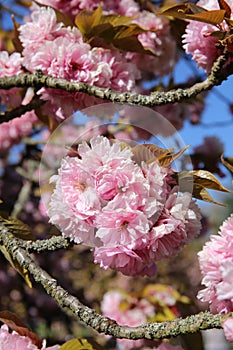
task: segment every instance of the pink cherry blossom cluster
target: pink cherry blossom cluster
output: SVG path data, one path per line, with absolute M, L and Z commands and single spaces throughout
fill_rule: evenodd
M 28 136 L 31 132 L 33 124 L 37 119 L 36 115 L 32 112 L 27 112 L 20 118 L 16 118 L 8 122 L 0 123 L 0 153 L 8 149 L 13 145 L 19 142 L 23 136 Z M 11 55 L 6 51 L 0 51 L 0 77 L 18 75 L 23 73 L 22 67 L 23 59 L 19 53 L 12 53 Z M 26 103 L 26 97 L 22 102 L 21 89 L 19 88 L 12 88 L 9 90 L 0 90 L 0 94 L 1 104 L 6 106 L 7 109 L 15 108 L 19 106 Z
M 155 317 L 156 311 L 155 306 L 148 301 L 147 299 L 143 298 L 138 298 L 121 291 L 117 290 L 106 292 L 101 303 L 101 309 L 104 316 L 115 320 L 119 325 L 126 326 L 134 327 L 142 325 L 146 323 Z M 137 340 L 117 339 L 117 344 L 119 348 L 125 350 L 134 348 L 144 349 L 143 345 L 147 348 L 152 348 L 155 350 L 182 350 L 182 347 L 176 345 L 175 347 L 168 343 L 162 343 L 156 348 L 154 342 L 147 341 L 143 339 Z
M 33 111 L 32 112 L 28 112 L 23 115 L 19 118 L 16 118 L 8 122 L 3 122 L 5 123 L 0 124 L 0 152 L 3 152 L 9 149 L 10 149 L 11 146 L 20 142 L 21 138 L 30 135 L 33 127 L 33 124 L 37 121 L 37 117 Z
M 26 336 L 22 336 L 18 334 L 18 333 L 14 331 L 10 334 L 8 327 L 4 324 L 0 329 L 0 350 L 7 350 L 5 349 L 14 350 L 26 350 L 24 349 L 31 350 L 39 350 L 37 346 L 33 344 L 30 338 Z M 42 347 L 41 350 L 58 350 L 61 346 L 57 345 L 50 347 L 46 347 L 45 342 Z
M 210 311 L 214 313 L 222 313 L 226 314 L 233 311 L 233 291 L 232 289 L 233 279 L 233 215 L 232 213 L 229 218 L 225 220 L 220 228 L 219 235 L 212 235 L 210 240 L 206 243 L 201 252 L 198 253 L 200 266 L 203 277 L 202 283 L 206 288 L 198 292 L 198 298 L 204 302 L 209 302 L 210 306 Z M 233 343 L 233 318 L 231 317 L 223 322 L 222 326 L 227 340 Z
M 64 236 L 68 237 L 77 243 L 83 243 L 94 246 L 94 260 L 104 269 L 110 268 L 118 270 L 127 275 L 153 275 L 156 271 L 155 260 L 159 260 L 176 254 L 179 249 L 198 234 L 201 226 L 199 209 L 191 198 L 191 194 L 186 192 L 178 195 L 178 185 L 172 176 L 174 171 L 169 167 L 163 167 L 156 159 L 149 164 L 143 161 L 136 163 L 133 158 L 133 153 L 128 147 L 122 148 L 119 142 L 111 143 L 106 137 L 98 136 L 90 139 L 90 146 L 84 141 L 78 148 L 78 156 L 74 157 L 67 156 L 62 160 L 58 175 L 54 175 L 50 180 L 56 184 L 50 203 L 48 213 L 51 223 L 58 225 Z
M 219 235 L 212 235 L 210 240 L 204 246 L 201 252 L 198 253 L 200 266 L 203 277 L 202 283 L 206 288 L 202 290 L 198 293 L 198 297 L 201 301 L 210 303 L 210 310 L 214 313 L 227 313 L 233 311 L 233 291 L 232 287 L 233 281 L 233 213 L 223 224 L 220 228 Z
M 22 64 L 28 71 L 33 72 L 38 69 L 52 77 L 64 78 L 68 80 L 82 82 L 119 91 L 133 91 L 137 80 L 141 78 L 140 70 L 148 71 L 159 76 L 170 73 L 176 61 L 175 43 L 171 36 L 170 31 L 169 21 L 163 17 L 144 11 L 140 13 L 138 4 L 132 0 L 122 0 L 118 2 L 110 1 L 103 2 L 103 14 L 110 14 L 115 13 L 128 16 L 137 16 L 134 22 L 151 31 L 140 34 L 138 37 L 144 47 L 153 51 L 154 55 L 147 55 L 145 64 L 145 55 L 119 51 L 97 47 L 91 48 L 89 44 L 84 42 L 80 31 L 74 26 L 68 26 L 58 20 L 54 8 L 33 5 L 31 15 L 27 19 L 26 23 L 19 27 L 19 38 L 23 46 L 22 57 L 18 54 Z M 84 108 L 100 102 L 98 98 L 91 97 L 81 93 L 72 93 L 42 88 L 37 92 L 47 103 L 41 108 L 43 113 L 58 121 L 71 115 L 75 110 Z M 58 1 L 48 0 L 39 2 L 43 5 L 49 5 L 63 12 L 68 16 L 71 24 L 76 15 L 82 10 L 95 10 L 99 5 L 101 1 Z
M 192 54 L 193 60 L 197 63 L 199 67 L 205 69 L 207 73 L 210 72 L 213 63 L 222 52 L 222 51 L 215 46 L 219 39 L 209 35 L 220 28 L 207 23 L 194 21 L 191 21 L 186 28 L 186 32 L 183 36 L 183 46 L 187 54 Z M 208 10 L 219 10 L 218 0 L 198 0 L 197 5 L 202 7 Z M 233 4 L 232 0 L 228 0 L 226 1 L 231 10 L 231 19 L 233 19 Z M 227 30 L 229 29 L 227 24 L 223 22 L 221 25 L 223 30 Z M 232 61 L 232 58 L 228 60 L 228 63 Z
M 31 73 L 38 69 L 50 76 L 60 78 L 64 78 L 71 81 L 77 81 L 103 87 L 108 87 L 120 91 L 128 91 L 134 88 L 135 84 L 135 80 L 140 78 L 140 74 L 134 63 L 127 61 L 124 55 L 119 51 L 109 50 L 101 48 L 91 48 L 89 44 L 83 42 L 81 32 L 75 27 L 66 26 L 62 23 L 57 21 L 56 12 L 50 7 L 38 7 L 36 6 L 32 12 L 29 20 L 24 24 L 19 27 L 20 37 L 23 47 L 23 64 Z M 47 102 L 43 109 L 44 112 L 60 120 L 70 116 L 74 111 L 100 102 L 99 100 L 81 93 L 70 93 L 59 91 L 54 92 L 54 89 L 46 89 L 42 88 L 38 93 Z
M 0 76 L 1 78 L 6 76 L 9 77 L 9 76 L 22 74 L 22 69 L 21 64 L 22 66 L 23 59 L 20 54 L 15 52 L 10 55 L 7 51 L 0 51 Z M 6 90 L 0 89 L 0 94 L 1 104 L 6 106 L 8 108 L 14 108 L 19 106 L 21 102 L 22 99 L 20 95 L 20 89 L 18 88 L 11 88 L 10 90 Z

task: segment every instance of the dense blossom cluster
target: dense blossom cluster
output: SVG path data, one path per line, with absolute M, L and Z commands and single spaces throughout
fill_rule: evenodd
M 212 235 L 210 241 L 207 242 L 199 254 L 199 258 L 200 266 L 203 277 L 202 283 L 206 288 L 199 292 L 198 296 L 202 301 L 210 303 L 210 310 L 214 313 L 227 313 L 233 311 L 233 292 L 232 288 L 233 278 L 233 251 L 232 247 L 233 227 L 233 213 L 223 224 L 220 228 L 219 235 Z
M 18 333 L 14 331 L 10 334 L 8 327 L 4 324 L 0 329 L 0 350 L 4 350 L 8 349 L 13 350 L 39 350 L 37 346 L 33 344 L 32 340 L 28 337 L 19 335 Z M 51 346 L 53 347 L 48 347 L 44 344 L 41 350 L 57 350 L 61 347 L 59 345 Z
M 193 58 L 197 63 L 199 67 L 204 69 L 208 72 L 210 72 L 213 63 L 222 52 L 216 45 L 218 41 L 216 37 L 209 35 L 216 31 L 219 27 L 207 23 L 195 21 L 191 21 L 186 28 L 186 32 L 183 36 L 183 42 L 186 53 L 191 54 Z M 217 0 L 211 0 L 213 1 L 205 0 L 199 0 L 196 4 L 208 10 L 219 10 L 219 5 Z M 221 29 L 226 31 L 229 30 L 228 26 L 225 22 L 221 24 Z M 233 4 L 232 0 L 226 0 L 227 4 L 230 8 L 232 12 L 233 10 Z M 231 19 L 233 19 L 233 13 L 231 15 Z M 233 60 L 230 58 L 229 62 Z
M 232 288 L 233 280 L 233 248 L 232 244 L 233 240 L 233 214 L 228 219 L 224 221 L 220 229 L 219 235 L 212 235 L 210 240 L 206 243 L 201 252 L 198 253 L 199 257 L 200 266 L 203 277 L 202 283 L 206 288 L 198 292 L 198 298 L 204 302 L 209 302 L 211 312 L 216 313 L 222 313 L 226 314 L 233 311 L 233 292 Z M 228 318 L 222 324 L 227 341 L 233 342 L 233 318 Z
M 57 20 L 55 12 L 51 7 L 35 7 L 28 22 L 19 27 L 20 37 L 23 47 L 23 64 L 31 73 L 40 68 L 44 73 L 54 77 L 64 78 L 71 81 L 78 81 L 102 87 L 108 87 L 120 91 L 130 91 L 134 89 L 136 81 L 140 78 L 140 68 L 145 67 L 143 55 L 126 53 L 126 55 L 119 51 L 100 48 L 91 48 L 88 43 L 84 43 L 80 31 L 75 27 L 66 26 Z M 155 51 L 157 56 L 150 56 L 153 67 L 146 67 L 159 75 L 170 72 L 175 63 L 175 44 L 170 37 L 168 21 L 145 11 L 141 20 L 136 20 L 143 23 L 145 28 L 154 31 L 139 35 L 139 39 L 142 43 Z M 51 115 L 59 120 L 70 116 L 75 109 L 82 108 L 98 103 L 98 99 L 79 93 L 74 94 L 42 88 L 38 93 L 47 102 L 43 109 L 44 113 Z M 139 6 L 131 0 L 131 7 L 126 1 L 122 1 L 117 5 L 110 2 L 104 5 L 105 13 L 117 13 L 125 15 L 135 15 Z M 77 4 L 63 2 L 41 1 L 41 3 L 54 6 L 58 9 L 64 11 L 73 19 L 73 9 L 78 10 Z M 84 2 L 80 2 L 80 9 L 95 9 L 99 2 Z M 162 72 L 160 66 L 164 67 Z M 63 105 L 60 100 L 65 101 Z
M 196 236 L 200 230 L 200 216 L 199 209 L 191 198 L 191 194 L 186 192 L 178 196 L 178 187 L 172 176 L 173 172 L 170 167 L 162 167 L 156 159 L 149 164 L 143 161 L 138 164 L 133 160 L 133 153 L 128 147 L 121 149 L 120 143 L 112 143 L 105 137 L 98 136 L 91 139 L 90 146 L 84 141 L 78 148 L 78 157 L 65 157 L 62 161 L 58 174 L 52 177 L 52 181 L 56 182 L 56 187 L 52 196 L 48 213 L 51 223 L 58 225 L 64 236 L 72 239 L 77 243 L 82 242 L 95 247 L 95 262 L 105 269 L 109 268 L 116 269 L 127 275 L 153 275 L 156 271 L 154 261 L 176 254 L 179 248 Z
M 16 118 L 8 122 L 2 123 L 0 126 L 0 153 L 10 148 L 14 144 L 19 142 L 23 136 L 27 136 L 31 133 L 32 127 L 37 118 L 34 112 L 27 112 L 19 118 Z M 10 56 L 7 51 L 2 51 L 0 54 L 0 77 L 16 75 L 22 74 L 22 66 L 23 59 L 19 53 L 12 53 Z M 13 88 L 9 90 L 0 89 L 0 95 L 1 103 L 8 109 L 19 107 L 22 102 L 23 105 L 26 99 L 22 100 L 21 89 L 17 88 Z
M 139 6 L 134 0 L 106 1 L 102 4 L 103 8 L 103 14 L 118 14 L 124 16 L 133 16 L 131 21 L 138 24 L 148 31 L 137 35 L 143 47 L 152 51 L 155 55 L 145 55 L 140 53 L 126 52 L 98 47 L 92 47 L 84 41 L 80 31 L 74 24 L 75 16 L 83 10 L 96 10 L 101 1 L 66 1 L 40 0 L 40 5 L 32 4 L 31 13 L 18 28 L 20 45 L 22 45 L 22 52 L 17 52 L 10 54 L 2 49 L 0 53 L 0 77 L 24 73 L 26 71 L 33 73 L 38 69 L 52 77 L 66 79 L 70 81 L 77 81 L 101 87 L 110 88 L 117 91 L 135 91 L 137 82 L 142 78 L 142 72 L 146 71 L 158 76 L 170 73 L 176 62 L 176 47 L 175 42 L 171 37 L 169 21 L 165 18 L 146 11 L 140 12 Z M 43 118 L 52 120 L 55 125 L 71 115 L 76 110 L 100 103 L 100 99 L 81 93 L 69 93 L 65 91 L 41 88 L 37 93 L 45 103 L 40 109 L 39 115 Z M 22 117 L 26 120 L 17 121 L 0 127 L 2 150 L 9 148 L 12 144 L 18 143 L 23 136 L 27 136 L 32 129 L 36 116 L 31 119 L 32 113 Z M 1 102 L 6 105 L 9 110 L 24 103 L 24 92 L 19 88 L 13 88 L 9 90 L 0 90 Z M 56 13 L 56 9 L 67 15 L 67 19 L 63 22 Z
M 19 118 L 16 118 L 9 122 L 2 123 L 0 126 L 0 152 L 5 152 L 3 151 L 7 150 L 13 145 L 19 142 L 20 142 L 21 138 L 30 135 L 33 127 L 33 125 L 37 120 L 37 118 L 34 112 L 27 112 Z

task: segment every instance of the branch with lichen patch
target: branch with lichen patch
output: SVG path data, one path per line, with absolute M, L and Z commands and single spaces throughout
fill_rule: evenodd
M 26 74 L 0 78 L 0 89 L 9 89 L 13 87 L 27 87 L 60 89 L 71 93 L 80 92 L 106 100 L 114 102 L 151 107 L 175 103 L 176 102 L 180 102 L 194 97 L 201 93 L 201 92 L 209 90 L 215 86 L 220 85 L 233 72 L 229 65 L 223 69 L 223 67 L 229 56 L 228 54 L 223 54 L 216 60 L 208 77 L 202 82 L 197 83 L 186 89 L 178 89 L 165 92 L 153 92 L 149 95 L 144 95 L 131 92 L 117 92 L 107 88 L 102 88 L 78 82 L 71 82 L 64 79 L 54 78 L 44 75 L 41 71 L 37 71 L 33 74 Z
M 64 311 L 68 310 L 72 312 L 74 318 L 80 320 L 98 332 L 113 336 L 118 338 L 137 339 L 161 339 L 174 337 L 186 334 L 195 333 L 201 330 L 216 328 L 222 328 L 221 325 L 224 319 L 225 319 L 233 314 L 223 315 L 214 315 L 209 312 L 202 312 L 198 314 L 189 316 L 183 319 L 182 318 L 178 318 L 172 321 L 168 321 L 160 323 L 152 322 L 136 327 L 120 326 L 115 321 L 100 315 L 90 308 L 82 304 L 77 298 L 70 294 L 58 284 L 57 280 L 52 277 L 38 265 L 35 259 L 33 259 L 27 251 L 18 245 L 19 240 L 16 239 L 9 236 L 6 229 L 3 225 L 0 225 L 0 244 L 4 246 L 8 252 L 22 267 L 27 269 L 34 278 L 36 282 L 40 283 L 48 294 L 53 298 Z

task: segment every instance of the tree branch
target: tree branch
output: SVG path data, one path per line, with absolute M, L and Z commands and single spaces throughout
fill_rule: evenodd
M 222 69 L 229 56 L 228 54 L 224 54 L 219 57 L 213 65 L 211 72 L 207 78 L 202 82 L 197 83 L 186 89 L 178 89 L 165 92 L 153 92 L 149 95 L 137 94 L 133 92 L 117 92 L 107 88 L 102 88 L 95 86 L 93 86 L 79 82 L 71 82 L 64 79 L 54 78 L 44 75 L 41 71 L 37 71 L 33 74 L 26 74 L 0 78 L 0 89 L 9 89 L 13 87 L 34 87 L 38 89 L 44 87 L 46 88 L 59 89 L 69 92 L 80 92 L 106 100 L 114 102 L 151 107 L 175 103 L 176 102 L 180 102 L 195 97 L 201 92 L 209 90 L 213 87 L 222 83 L 232 73 L 229 69 Z
M 0 124 L 4 122 L 7 122 L 13 119 L 21 116 L 27 112 L 37 109 L 45 103 L 45 101 L 41 100 L 40 99 L 38 96 L 34 96 L 30 102 L 31 103 L 29 103 L 25 105 L 21 105 L 18 107 L 12 110 L 0 113 Z M 4 79 L 6 78 L 1 78 Z
M 59 285 L 56 279 L 52 277 L 38 265 L 36 261 L 32 258 L 26 250 L 18 246 L 18 240 L 14 238 L 9 237 L 7 230 L 4 225 L 0 225 L 0 244 L 4 245 L 10 255 L 17 260 L 20 265 L 28 270 L 34 278 L 36 282 L 40 283 L 48 294 L 54 299 L 63 310 L 69 309 L 73 314 L 76 319 L 80 320 L 98 332 L 113 336 L 118 338 L 139 339 L 163 339 L 185 334 L 194 333 L 201 330 L 216 328 L 222 328 L 221 325 L 224 319 L 232 315 L 233 314 L 223 315 L 214 315 L 209 312 L 202 312 L 196 315 L 189 316 L 183 319 L 179 318 L 172 321 L 168 321 L 160 323 L 152 322 L 136 327 L 120 326 L 115 321 L 100 315 L 90 308 L 82 304 L 77 298 L 70 294 Z

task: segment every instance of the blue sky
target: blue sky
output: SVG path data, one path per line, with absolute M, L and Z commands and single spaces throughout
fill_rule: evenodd
M 202 115 L 201 123 L 197 125 L 192 125 L 187 121 L 183 129 L 178 132 L 187 144 L 191 144 L 193 146 L 201 144 L 205 136 L 218 136 L 225 146 L 225 154 L 228 156 L 233 156 L 233 114 L 230 113 L 229 106 L 227 102 L 231 102 L 233 105 L 233 77 L 231 76 L 219 86 L 214 88 L 209 94 L 206 100 L 206 107 Z M 183 60 L 176 65 L 175 76 L 178 81 L 185 81 L 185 78 L 192 77 L 194 73 L 189 64 L 188 64 Z

